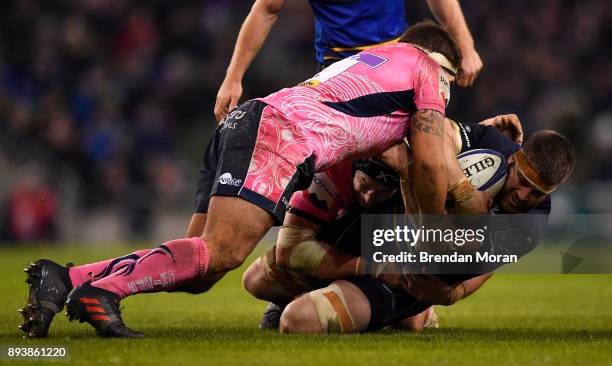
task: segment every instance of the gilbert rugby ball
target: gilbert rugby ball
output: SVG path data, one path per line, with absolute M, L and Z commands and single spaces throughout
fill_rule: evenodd
M 495 197 L 500 191 L 504 184 L 507 177 L 508 169 L 504 156 L 497 151 L 489 149 L 473 149 L 460 154 L 457 158 L 467 178 L 473 186 L 479 190 L 489 193 L 491 197 Z

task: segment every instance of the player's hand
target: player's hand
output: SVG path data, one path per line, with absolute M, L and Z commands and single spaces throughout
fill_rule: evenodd
M 231 80 L 225 79 L 222 84 L 217 94 L 216 101 L 214 108 L 214 112 L 217 122 L 220 122 L 237 104 L 242 94 L 243 89 L 240 80 Z
M 472 196 L 468 199 L 456 203 L 455 208 L 455 214 L 484 214 L 488 213 L 493 203 L 491 196 L 486 192 L 475 190 Z
M 518 144 L 522 144 L 523 140 L 523 130 L 521 122 L 516 114 L 508 114 L 506 115 L 500 115 L 484 120 L 480 122 L 481 125 L 485 125 L 494 126 Z
M 482 60 L 476 50 L 472 48 L 472 49 L 466 52 L 462 55 L 462 59 L 461 66 L 459 72 L 457 76 L 457 81 L 458 85 L 464 87 L 471 86 L 474 82 L 478 76 L 483 66 Z
M 424 274 L 407 274 L 403 276 L 403 288 L 419 301 L 435 305 L 451 305 L 454 301 L 453 286 L 447 284 L 437 276 Z

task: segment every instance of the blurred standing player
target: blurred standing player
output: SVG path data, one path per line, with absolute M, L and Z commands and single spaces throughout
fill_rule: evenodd
M 345 1 L 335 0 L 309 0 L 315 16 L 315 42 L 316 60 L 320 68 L 326 67 L 335 62 L 372 47 L 397 41 L 408 25 L 405 16 L 405 0 L 386 0 L 382 1 L 360 0 Z M 242 94 L 242 80 L 248 68 L 264 43 L 277 19 L 286 0 L 256 0 L 241 28 L 225 78 L 218 92 L 214 111 L 217 122 L 226 116 L 238 103 Z M 456 82 L 461 86 L 468 86 L 472 85 L 483 65 L 479 55 L 475 49 L 474 42 L 466 23 L 458 0 L 427 0 L 429 7 L 435 17 L 451 36 L 459 48 L 462 58 Z
M 409 28 L 398 43 L 378 47 L 337 63 L 298 86 L 281 90 L 264 98 L 243 103 L 220 124 L 204 155 L 197 195 L 197 210 L 191 225 L 196 236 L 169 241 L 153 249 L 141 250 L 122 257 L 68 269 L 40 260 L 27 269 L 30 288 L 28 303 L 23 310 L 25 322 L 21 328 L 31 336 L 45 336 L 52 318 L 66 303 L 69 316 L 92 325 L 101 334 L 120 337 L 139 337 L 143 335 L 126 327 L 120 315 L 119 302 L 125 297 L 140 293 L 184 291 L 194 293 L 206 292 L 229 271 L 240 265 L 273 224 L 283 221 L 289 198 L 293 192 L 307 187 L 314 173 L 328 169 L 348 159 L 379 155 L 409 134 L 414 161 L 412 165 L 414 188 L 420 199 L 423 213 L 443 213 L 447 181 L 443 139 L 444 113 L 461 55 L 447 32 L 432 22 L 422 22 Z M 473 206 L 488 206 L 489 196 L 473 195 Z M 409 174 L 407 161 L 405 165 L 392 167 L 402 174 Z

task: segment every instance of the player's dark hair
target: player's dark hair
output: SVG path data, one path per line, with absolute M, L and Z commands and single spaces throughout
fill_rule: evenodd
M 430 20 L 426 20 L 415 24 L 407 29 L 400 38 L 399 42 L 404 42 L 419 45 L 432 51 L 440 53 L 446 57 L 458 70 L 461 62 L 461 54 L 459 49 L 454 41 L 445 29 L 436 23 Z
M 400 179 L 399 174 L 376 158 L 369 158 L 367 159 L 361 159 L 353 162 L 353 174 L 356 170 L 360 170 L 372 179 L 388 188 L 398 188 Z
M 559 184 L 566 180 L 574 169 L 576 157 L 574 148 L 570 141 L 562 135 L 552 130 L 541 130 L 530 136 L 523 148 L 528 159 L 539 172 L 541 177 L 546 184 L 555 185 Z

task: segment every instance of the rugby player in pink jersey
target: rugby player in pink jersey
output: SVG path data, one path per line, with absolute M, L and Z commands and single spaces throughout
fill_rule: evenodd
M 125 327 L 119 311 L 119 300 L 134 294 L 166 291 L 205 292 L 229 271 L 240 265 L 273 224 L 282 222 L 292 192 L 306 188 L 315 172 L 326 170 L 345 160 L 380 154 L 409 134 L 414 161 L 411 169 L 422 212 L 443 213 L 447 182 L 443 146 L 443 121 L 450 86 L 462 57 L 449 35 L 435 23 L 424 22 L 409 28 L 397 44 L 378 47 L 339 62 L 299 86 L 282 90 L 265 98 L 246 102 L 231 112 L 220 124 L 204 155 L 197 195 L 197 210 L 190 223 L 187 238 L 169 241 L 153 249 L 138 251 L 123 257 L 69 269 L 41 259 L 27 269 L 30 286 L 28 303 L 23 311 L 25 322 L 21 328 L 30 336 L 46 336 L 53 315 L 61 310 L 65 299 L 69 318 L 90 323 L 102 336 L 143 337 L 141 333 Z M 464 204 L 478 210 L 489 205 L 490 198 L 485 194 L 475 194 Z M 402 174 L 409 174 L 407 164 L 393 167 Z M 407 162 L 407 157 L 401 157 L 396 161 Z

